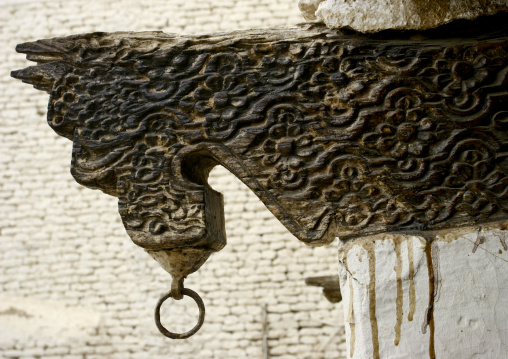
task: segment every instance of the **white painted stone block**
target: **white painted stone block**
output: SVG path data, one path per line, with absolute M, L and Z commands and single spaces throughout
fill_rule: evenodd
M 339 28 L 348 27 L 361 32 L 373 32 L 390 29 L 411 30 L 422 30 L 436 27 L 450 22 L 457 19 L 474 19 L 480 16 L 489 15 L 508 10 L 508 4 L 506 0 L 435 0 L 431 1 L 425 0 L 325 0 L 320 3 L 314 16 L 317 20 L 324 21 L 329 28 Z M 311 20 L 309 6 L 304 6 L 304 16 Z M 310 4 L 315 2 L 311 0 L 304 0 L 300 3 Z
M 476 358 L 508 358 L 508 242 L 508 222 L 487 225 L 443 231 L 433 237 L 426 238 L 399 234 L 371 236 L 347 242 L 339 241 L 339 264 L 349 358 L 445 358 L 449 359 Z

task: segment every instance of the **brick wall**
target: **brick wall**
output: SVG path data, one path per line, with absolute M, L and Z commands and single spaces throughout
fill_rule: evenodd
M 45 122 L 48 95 L 8 77 L 11 70 L 26 67 L 28 62 L 13 50 L 17 43 L 44 38 L 96 31 L 149 30 L 183 33 L 206 33 L 225 30 L 295 24 L 302 21 L 295 0 L 120 0 L 59 1 L 4 0 L 0 12 L 1 45 L 0 50 L 0 323 L 0 358 L 91 358 L 262 358 L 262 307 L 266 303 L 270 354 L 271 358 L 342 358 L 345 347 L 342 323 L 342 306 L 328 303 L 318 288 L 305 286 L 304 277 L 336 274 L 336 245 L 317 248 L 307 247 L 291 235 L 241 182 L 222 168 L 215 168 L 209 181 L 212 187 L 224 194 L 228 245 L 223 251 L 212 256 L 201 269 L 186 280 L 186 285 L 201 294 L 207 308 L 205 324 L 197 335 L 185 341 L 172 341 L 161 336 L 153 324 L 153 311 L 157 298 L 169 289 L 170 277 L 145 252 L 130 241 L 117 214 L 116 198 L 77 185 L 69 173 L 71 142 L 56 135 Z M 175 330 L 188 330 L 196 318 L 196 309 L 190 300 L 171 303 L 163 314 L 167 326 Z

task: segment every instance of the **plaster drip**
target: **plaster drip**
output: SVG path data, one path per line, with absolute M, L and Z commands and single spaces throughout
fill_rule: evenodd
M 408 239 L 407 244 L 408 255 L 409 269 L 409 306 L 408 321 L 413 321 L 416 305 L 416 293 L 414 281 L 415 271 L 414 266 L 414 262 L 413 241 Z
M 427 326 L 429 327 L 429 359 L 436 359 L 435 350 L 435 343 L 434 339 L 435 333 L 434 312 L 434 308 L 436 292 L 436 277 L 434 272 L 434 268 L 432 254 L 432 239 L 426 241 L 425 247 L 425 251 L 427 262 L 428 273 L 429 281 L 429 303 L 425 315 L 424 322 L 422 326 L 422 333 L 425 334 Z
M 402 245 L 398 239 L 394 239 L 394 249 L 396 256 L 396 264 L 394 268 L 396 275 L 397 288 L 396 307 L 396 323 L 394 328 L 395 334 L 394 345 L 397 346 L 399 345 L 401 334 L 401 329 L 403 318 L 403 297 L 402 274 L 402 258 L 400 245 Z
M 379 344 L 378 327 L 376 315 L 376 265 L 375 244 L 374 240 L 364 247 L 367 251 L 369 260 L 369 276 L 370 278 L 368 288 L 369 302 L 369 306 L 371 329 L 372 340 L 373 348 L 373 359 L 380 359 L 379 348 Z
M 355 346 L 355 332 L 354 313 L 354 309 L 353 302 L 354 298 L 353 289 L 353 282 L 351 274 L 349 277 L 349 288 L 350 290 L 349 305 L 347 321 L 349 323 L 350 331 L 350 357 L 352 358 L 354 354 Z

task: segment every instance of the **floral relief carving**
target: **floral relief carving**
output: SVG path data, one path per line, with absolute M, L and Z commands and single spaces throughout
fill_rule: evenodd
M 231 125 L 232 120 L 237 116 L 240 108 L 244 106 L 247 100 L 245 96 L 248 88 L 242 84 L 238 84 L 236 79 L 232 74 L 224 77 L 217 75 L 212 75 L 206 79 L 205 85 L 197 88 L 193 96 L 197 101 L 195 107 L 198 113 L 205 114 L 206 124 L 210 131 L 215 132 L 219 132 L 227 130 Z
M 165 247 L 179 246 L 182 240 L 201 238 L 210 230 L 208 208 L 211 195 L 205 184 L 209 169 L 220 163 L 244 181 L 295 236 L 311 244 L 329 241 L 328 227 L 344 239 L 388 230 L 407 231 L 436 229 L 508 217 L 508 87 L 508 42 L 505 37 L 462 42 L 375 40 L 359 36 L 347 36 L 316 26 L 305 25 L 305 32 L 301 29 L 246 32 L 241 38 L 236 33 L 197 37 L 177 37 L 170 35 L 94 34 L 29 43 L 19 47 L 33 58 L 45 57 L 36 70 L 25 69 L 13 74 L 50 93 L 48 120 L 57 133 L 74 141 L 72 173 L 80 183 L 119 197 L 119 208 L 126 227 L 140 245 L 149 246 L 141 233 L 147 232 Z
M 262 146 L 265 155 L 262 162 L 265 166 L 274 167 L 275 171 L 271 176 L 272 181 L 275 185 L 288 190 L 296 189 L 304 185 L 307 177 L 307 171 L 305 167 L 306 162 L 311 158 L 316 155 L 317 149 L 313 142 L 313 136 L 304 133 L 302 127 L 298 122 L 299 113 L 283 107 L 275 110 L 279 113 L 276 118 L 277 122 L 268 128 L 267 137 Z

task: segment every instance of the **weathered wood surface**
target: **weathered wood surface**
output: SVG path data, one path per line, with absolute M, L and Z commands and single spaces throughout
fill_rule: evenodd
M 221 206 L 221 195 L 207 189 L 207 175 L 214 165 L 222 164 L 249 187 L 296 237 L 309 244 L 328 243 L 337 235 L 344 239 L 390 231 L 409 232 L 440 229 L 508 218 L 508 33 L 504 28 L 494 35 L 482 34 L 475 38 L 429 39 L 394 39 L 347 35 L 318 26 L 304 25 L 295 28 L 255 30 L 200 36 L 179 36 L 157 32 L 135 33 L 96 33 L 24 43 L 16 48 L 39 65 L 15 72 L 11 75 L 50 93 L 48 123 L 57 133 L 73 141 L 72 174 L 79 183 L 118 197 L 120 214 L 132 241 L 152 251 L 189 246 L 219 250 L 225 243 L 223 215 L 210 207 Z

